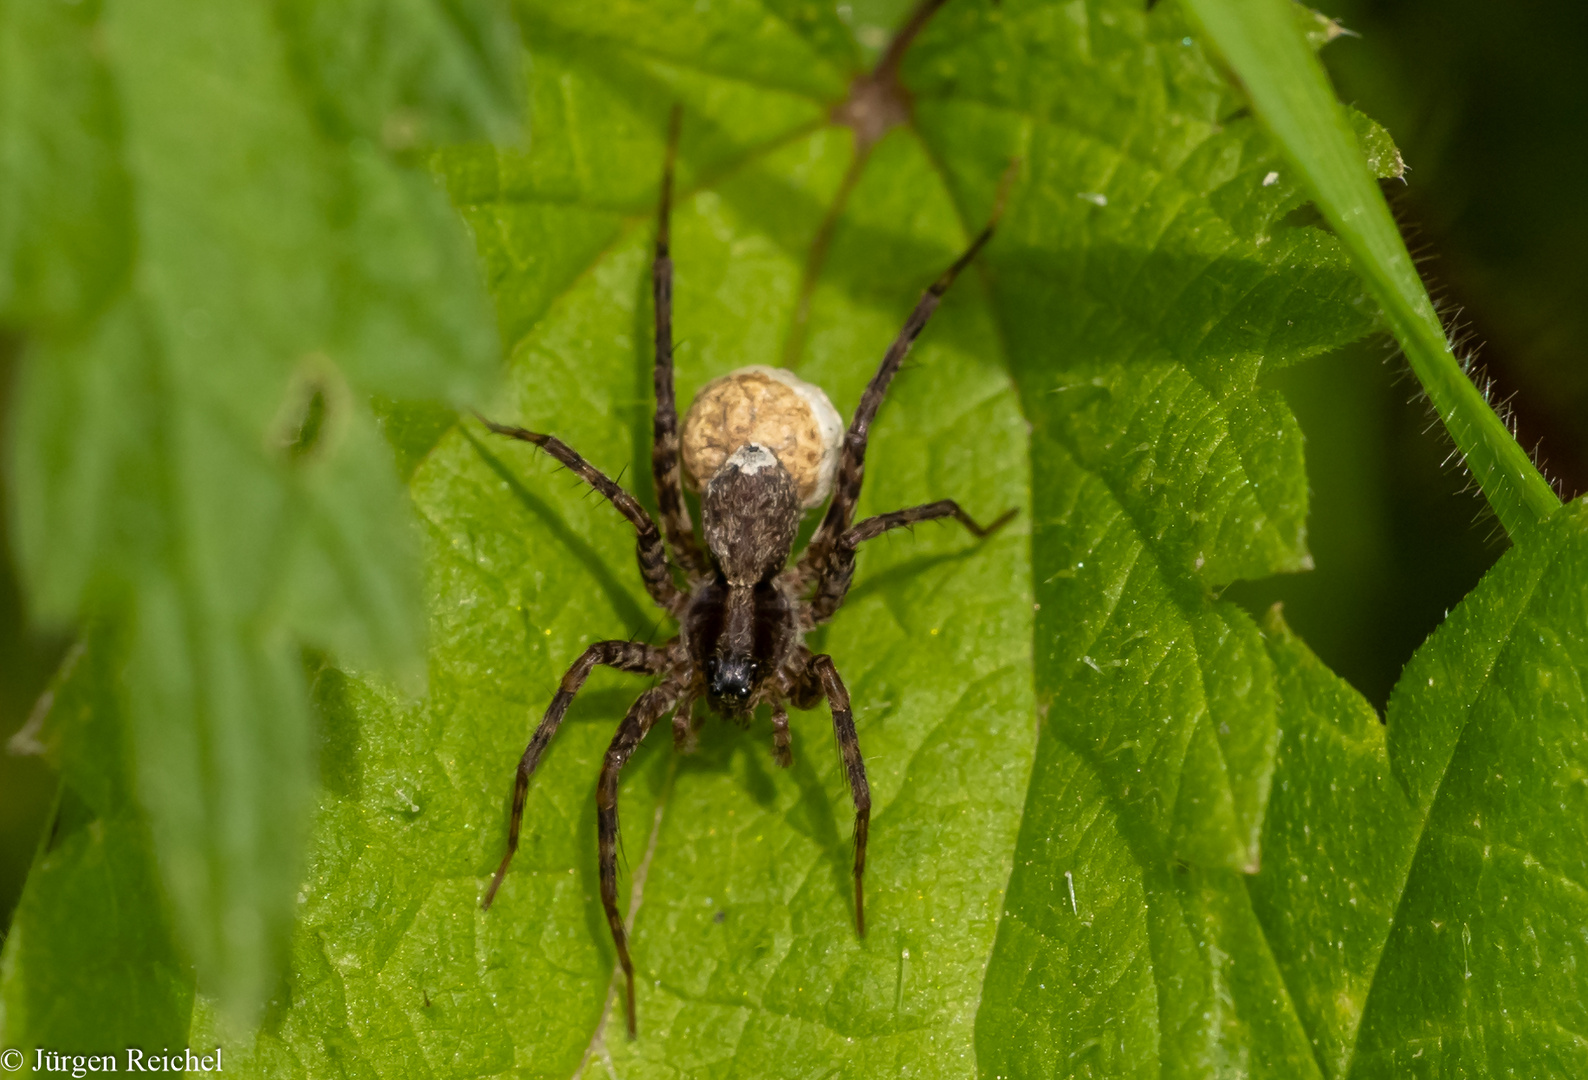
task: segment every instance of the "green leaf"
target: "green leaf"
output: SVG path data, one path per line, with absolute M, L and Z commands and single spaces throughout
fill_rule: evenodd
M 205 986 L 239 1016 L 250 1016 L 276 979 L 288 935 L 312 790 L 312 733 L 300 651 L 307 644 L 422 687 L 424 632 L 416 530 L 367 404 L 370 394 L 464 400 L 476 394 L 495 364 L 497 346 L 474 255 L 442 190 L 427 176 L 372 148 L 369 126 L 410 113 L 426 137 L 499 133 L 512 109 L 512 42 L 480 36 L 501 23 L 492 4 L 424 5 L 335 16 L 261 4 L 207 5 L 175 1 L 134 9 L 117 3 L 52 17 L 23 4 L 0 10 L 9 49 L 33 58 L 12 80 L 0 135 L 9 152 L 0 200 L 24 227 L 0 229 L 11 305 L 30 331 L 10 445 L 17 547 L 36 614 L 51 621 L 103 616 L 122 627 L 121 704 L 136 781 L 180 934 Z M 324 103 L 350 80 L 367 92 L 334 117 Z M 439 19 L 457 33 L 432 41 Z M 60 71 L 65 95 L 42 81 Z
M 982 100 L 957 108 L 961 145 L 940 155 L 960 165 L 964 190 L 987 190 L 999 156 L 1021 155 L 1033 175 L 992 253 L 1014 368 L 1030 421 L 1038 520 L 1032 548 L 1039 605 L 1035 678 L 1045 722 L 1005 909 L 978 1020 L 978 1062 L 984 1075 L 1198 1075 L 1265 1061 L 1280 1075 L 1306 1075 L 1307 1043 L 1267 1006 L 1283 989 L 1236 871 L 1256 871 L 1284 713 L 1280 674 L 1251 619 L 1211 591 L 1233 579 L 1308 567 L 1300 435 L 1286 405 L 1258 381 L 1262 372 L 1340 344 L 1373 328 L 1370 310 L 1333 238 L 1287 218 L 1303 201 L 1273 148 L 1173 14 L 1102 4 L 1079 21 L 1045 19 L 1036 11 L 980 19 L 963 11 L 954 37 L 978 63 L 944 49 L 940 78 Z M 932 70 L 925 40 L 916 66 Z
M 91 315 L 127 271 L 132 246 L 126 173 L 117 151 L 118 110 L 109 71 L 92 48 L 95 18 L 90 6 L 8 0 L 0 6 L 0 190 L 6 194 L 0 201 L 0 322 L 68 326 Z
M 1096 770 L 1056 738 L 1043 740 L 978 1032 L 984 1073 L 1041 1077 L 1092 1068 L 1103 1075 L 1202 1074 L 1235 1062 L 1259 1063 L 1274 1075 L 1357 1077 L 1458 1074 L 1515 1067 L 1532 1076 L 1570 1076 L 1582 1071 L 1585 986 L 1577 961 L 1588 903 L 1584 896 L 1583 776 L 1588 759 L 1583 577 L 1588 571 L 1588 505 L 1577 502 L 1519 541 L 1413 658 L 1393 696 L 1385 728 L 1358 694 L 1325 670 L 1272 612 L 1263 634 L 1279 677 L 1283 734 L 1263 838 L 1263 869 L 1243 879 L 1172 866 L 1133 836 L 1133 814 L 1101 791 Z M 1186 1027 L 1199 1030 L 1202 1060 L 1182 1057 Z M 1207 1014 L 1173 1006 L 1199 995 Z
M 443 150 L 433 160 L 474 233 L 513 360 L 489 416 L 554 432 L 651 500 L 649 247 L 666 116 L 675 101 L 685 113 L 674 243 L 680 397 L 743 363 L 794 362 L 848 410 L 918 294 L 987 219 L 1010 158 L 1021 161 L 1001 232 L 935 316 L 874 425 L 862 514 L 952 496 L 981 518 L 1018 506 L 1012 528 L 981 545 L 951 527 L 880 541 L 863 552 L 857 589 L 813 647 L 833 653 L 851 688 L 875 796 L 864 941 L 851 929 L 849 803 L 823 709 L 794 716 L 795 767 L 772 767 L 769 723 L 707 724 L 698 755 L 675 755 L 664 725 L 631 761 L 620 792 L 641 1037 L 627 1041 L 597 892 L 593 789 L 603 750 L 641 681 L 595 673 L 532 781 L 519 857 L 490 913 L 477 905 L 504 846 L 512 768 L 563 672 L 590 640 L 672 634 L 638 586 L 631 529 L 544 456 L 415 402 L 374 363 L 362 374 L 348 342 L 441 340 L 447 319 L 339 305 L 323 358 L 289 369 L 276 396 L 340 440 L 328 455 L 309 421 L 285 430 L 286 486 L 311 538 L 284 556 L 280 633 L 219 659 L 252 709 L 292 681 L 300 641 L 332 645 L 344 662 L 317 667 L 306 701 L 273 700 L 319 714 L 320 787 L 286 975 L 251 1036 L 237 1037 L 207 993 L 194 999 L 189 1046 L 227 1045 L 228 1068 L 251 1075 L 1212 1075 L 1330 1076 L 1500 1067 L 1529 1053 L 1536 1073 L 1574 1071 L 1582 862 L 1580 786 L 1583 508 L 1573 506 L 1526 536 L 1410 667 L 1386 731 L 1359 696 L 1319 664 L 1274 613 L 1261 625 L 1217 595 L 1232 580 L 1307 567 L 1301 433 L 1262 375 L 1373 331 L 1378 319 L 1340 242 L 1306 220 L 1305 191 L 1177 11 L 1118 3 L 948 5 L 905 60 L 916 119 L 864 151 L 830 117 L 869 48 L 874 11 L 856 13 L 856 39 L 819 7 L 769 3 L 525 5 L 531 142 Z M 379 416 L 419 511 L 429 625 L 427 698 L 366 663 L 406 648 L 387 573 L 335 559 L 378 535 L 379 487 L 359 487 L 375 429 L 350 390 L 382 389 Z M 61 343 L 60 400 L 94 357 L 166 348 L 147 309 L 127 302 L 98 328 L 114 345 Z M 162 422 L 100 408 L 118 468 L 160 451 Z M 140 582 L 136 625 L 191 619 L 175 572 Z M 10 958 L 68 931 L 33 907 L 8 952 L 7 1006 L 33 969 Z M 336 161 L 379 174 L 335 189 L 380 192 L 385 160 L 355 140 Z M 1388 136 L 1358 116 L 1354 132 L 1377 170 L 1398 168 Z M 353 199 L 357 235 L 381 236 L 390 197 Z M 116 472 L 36 437 L 107 490 Z M 354 96 L 336 124 L 387 115 Z M 182 671 L 153 685 L 186 709 Z M 259 754 L 308 756 L 285 732 Z
M 641 1042 L 607 1039 L 610 952 L 595 903 L 590 784 L 624 696 L 622 678 L 596 679 L 531 787 L 525 852 L 489 916 L 471 908 L 497 856 L 509 768 L 562 671 L 586 640 L 645 632 L 655 622 L 637 590 L 627 529 L 528 450 L 454 432 L 417 469 L 412 490 L 430 525 L 433 631 L 430 702 L 418 712 L 369 680 L 350 682 L 328 714 L 359 752 L 353 776 L 325 799 L 296 956 L 294 1003 L 266 1023 L 250 1059 L 262 1071 L 327 1068 L 323 1038 L 378 1073 L 440 1051 L 549 1076 L 588 1065 L 618 1074 L 732 1058 L 747 1071 L 786 1073 L 837 1059 L 860 1071 L 894 1071 L 969 1054 L 975 1001 L 1029 759 L 1022 596 L 1028 572 L 1005 537 L 967 555 L 963 538 L 938 534 L 924 558 L 881 547 L 864 558 L 879 585 L 860 587 L 826 641 L 861 699 L 880 702 L 860 721 L 880 800 L 872 872 L 881 919 L 862 945 L 847 927 L 844 793 L 833 756 L 802 749 L 792 776 L 776 775 L 739 733 L 717 731 L 697 759 L 674 760 L 664 744 L 643 760 L 622 794 L 638 911 Z M 1305 564 L 1300 436 L 1281 401 L 1255 384 L 1262 364 L 1296 361 L 1372 328 L 1349 265 L 1326 234 L 1278 223 L 1300 194 L 1262 181 L 1275 157 L 1252 122 L 1224 118 L 1234 100 L 1207 65 L 1174 69 L 1175 104 L 1195 119 L 1193 137 L 1165 120 L 1161 166 L 1114 140 L 1108 117 L 1071 116 L 1069 86 L 1034 104 L 997 80 L 991 43 L 1067 48 L 1068 37 L 1007 27 L 1008 14 L 973 12 L 932 28 L 910 63 L 921 139 L 899 130 L 877 145 L 842 204 L 811 300 L 800 365 L 850 407 L 916 293 L 984 218 L 1005 161 L 1019 150 L 1029 172 L 988 262 L 992 309 L 963 281 L 920 345 L 918 373 L 901 381 L 878 426 L 865 501 L 875 510 L 964 491 L 1021 505 L 1022 432 L 999 360 L 1003 349 L 1037 388 L 1037 519 L 1045 537 L 1079 482 L 1116 501 L 1088 527 L 1115 531 L 1102 569 L 1153 562 L 1136 587 L 1161 610 L 1162 695 L 1187 721 L 1167 738 L 1153 730 L 1162 703 L 1122 708 L 1128 690 L 1075 677 L 1073 715 L 1124 716 L 1139 745 L 1161 738 L 1160 783 L 1185 794 L 1147 827 L 1149 837 L 1239 868 L 1254 859 L 1277 735 L 1275 676 L 1256 627 L 1233 607 L 1202 599 L 1206 585 Z M 480 241 L 515 364 L 501 418 L 552 430 L 613 473 L 628 464 L 647 495 L 649 371 L 646 244 L 667 103 L 683 102 L 682 198 L 675 228 L 681 397 L 731 366 L 787 355 L 811 246 L 853 160 L 849 135 L 818 125 L 850 56 L 734 8 L 717 19 L 633 11 L 588 23 L 551 8 L 530 13 L 532 148 L 447 152 L 440 162 Z M 1102 676 L 1134 632 L 1060 603 L 1058 618 L 1079 623 Z M 401 1043 L 357 1037 L 400 1013 Z M 1091 157 L 1098 191 L 1071 186 Z M 1210 901 L 1199 916 L 1215 923 L 1238 916 Z M 767 56 L 801 57 L 798 69 L 769 71 Z M 1053 354 L 1076 358 L 1054 384 Z M 1173 500 L 1197 490 L 1194 516 Z
M 1588 577 L 1588 506 L 1578 500 L 1526 535 L 1413 658 L 1389 703 L 1389 749 L 1396 776 L 1421 818 L 1416 854 L 1367 1004 L 1358 1043 L 1359 1069 L 1364 1076 L 1472 1072 L 1501 1063 L 1536 1076 L 1572 1076 L 1588 1067 L 1582 1032 L 1588 1019 L 1588 976 L 1584 976 L 1581 927 L 1588 923 L 1588 812 L 1583 776 L 1588 773 L 1588 653 L 1583 640 Z
M 508 8 L 495 0 L 365 0 L 328 6 L 304 0 L 277 0 L 274 16 L 285 31 L 296 74 L 312 88 L 320 115 L 330 130 L 341 138 L 376 137 L 387 149 L 399 152 L 440 143 L 485 137 L 503 144 L 520 138 L 521 48 Z
M 917 114 L 963 205 L 989 198 L 1005 161 L 1018 156 L 1030 178 L 1018 188 L 997 244 L 988 255 L 1001 322 L 1031 432 L 1037 506 L 1034 567 L 1038 588 L 1038 700 L 1054 702 L 1047 723 L 1098 768 L 1113 795 L 1129 802 L 1154 841 L 1199 865 L 1254 867 L 1277 734 L 1273 672 L 1249 617 L 1210 592 L 1234 579 L 1308 567 L 1300 430 L 1281 398 L 1258 382 L 1261 372 L 1344 343 L 1374 328 L 1369 307 L 1337 242 L 1318 228 L 1286 223 L 1303 194 L 1280 173 L 1277 152 L 1169 9 L 1149 17 L 1131 5 L 1105 5 L 1079 23 L 1037 6 L 992 10 L 948 7 L 909 59 L 918 89 Z
M 74 646 L 46 691 L 45 744 L 62 778 L 59 794 L 0 957 L 0 1039 L 7 1047 L 71 1048 L 72 1054 L 121 1053 L 129 1046 L 181 1045 L 187 1036 L 193 996 L 192 971 L 179 955 L 152 851 L 147 821 L 134 796 L 124 718 L 116 687 L 120 644 L 100 626 L 85 643 Z
M 1503 526 L 1511 536 L 1556 510 L 1561 501 L 1472 382 L 1452 348 L 1381 193 L 1376 189 L 1351 136 L 1346 116 L 1294 17 L 1294 6 L 1284 0 L 1186 0 L 1246 88 L 1254 110 L 1274 134 L 1356 264 L 1438 414 Z
M 1362 1011 L 1407 874 L 1419 817 L 1392 776 L 1383 723 L 1360 695 L 1326 669 L 1286 627 L 1276 607 L 1264 623 L 1265 640 L 1281 677 L 1284 733 L 1263 843 L 1264 869 L 1246 883 L 1270 950 L 1284 973 L 1284 989 L 1275 999 L 1290 999 L 1322 1076 L 1347 1076 Z
M 513 766 L 564 670 L 591 639 L 672 634 L 640 589 L 630 528 L 531 448 L 492 439 L 474 425 L 447 435 L 416 469 L 411 490 L 426 522 L 432 620 L 429 700 L 416 706 L 370 678 L 321 678 L 331 760 L 294 948 L 291 987 L 237 1067 L 265 1074 L 351 1069 L 398 1075 L 468 1069 L 571 1075 L 597 1040 L 591 1068 L 625 1075 L 733 1055 L 747 1071 L 770 1075 L 833 1060 L 858 1073 L 930 1069 L 970 1053 L 977 990 L 996 923 L 1035 733 L 1029 681 L 1030 576 L 1021 521 L 984 545 L 949 527 L 880 542 L 863 554 L 860 582 L 837 622 L 812 644 L 833 654 L 852 691 L 875 798 L 868 873 L 868 938 L 856 940 L 850 896 L 850 802 L 824 709 L 794 716 L 795 767 L 775 769 L 764 715 L 746 731 L 708 722 L 698 756 L 677 757 L 660 729 L 632 763 L 621 792 L 627 869 L 623 898 L 635 897 L 641 1041 L 629 1044 L 607 1009 L 613 957 L 596 898 L 593 786 L 602 751 L 641 682 L 607 672 L 592 678 L 530 787 L 524 846 L 491 912 L 477 906 L 502 848 Z M 681 397 L 733 366 L 779 360 L 794 320 L 809 249 L 853 156 L 849 133 L 820 125 L 821 100 L 686 66 L 536 25 L 531 99 L 569 110 L 568 138 L 537 135 L 528 151 L 462 150 L 441 159 L 479 239 L 514 349 L 508 392 L 488 414 L 552 431 L 648 494 L 650 379 L 649 243 L 668 103 L 685 101 L 681 196 L 674 224 Z M 981 517 L 1030 506 L 1022 426 L 980 283 L 967 276 L 937 315 L 874 427 L 862 514 L 954 495 Z M 801 369 L 850 410 L 918 294 L 968 238 L 921 142 L 901 130 L 879 145 L 841 215 L 812 298 Z M 669 13 L 604 22 L 647 42 Z M 767 49 L 805 56 L 810 46 L 786 28 Z
M 1257 641 L 1249 622 L 1230 606 L 1211 604 L 1181 560 L 1152 559 L 1162 541 L 1209 518 L 1188 496 L 1199 488 L 1178 477 L 1163 485 L 1172 502 L 1160 518 L 1130 511 L 1124 483 L 1086 476 L 1088 443 L 1075 444 L 1072 397 L 1077 386 L 1133 416 L 1140 411 L 1142 371 L 1091 384 L 1018 363 L 1016 369 L 1033 423 L 1036 499 L 1058 511 L 1035 535 L 1038 697 L 1048 708 L 999 939 L 989 970 L 978 1027 L 979 1066 L 986 1076 L 1193 1075 L 1261 1067 L 1275 1075 L 1377 1075 L 1391 1059 L 1404 1072 L 1420 1051 L 1478 1042 L 1500 1015 L 1425 1008 L 1420 982 L 1428 959 L 1417 947 L 1398 953 L 1404 980 L 1392 992 L 1376 987 L 1406 922 L 1406 900 L 1426 890 L 1436 906 L 1471 891 L 1456 875 L 1417 877 L 1412 865 L 1425 805 L 1403 795 L 1370 707 L 1324 669 L 1275 621 L 1247 658 L 1210 655 L 1203 682 L 1211 688 L 1231 679 L 1247 723 L 1261 722 L 1281 741 L 1257 803 L 1265 808 L 1247 877 L 1212 868 L 1207 853 L 1164 843 L 1163 806 L 1174 790 L 1158 782 L 1127 718 L 1164 718 L 1146 731 L 1197 715 L 1197 705 L 1165 689 L 1165 639 L 1169 613 L 1211 612 L 1226 616 L 1237 640 Z M 1150 17 L 1140 51 L 1121 60 L 1082 33 L 1083 55 L 1065 57 L 1065 67 L 1137 72 L 1164 66 L 1155 35 L 1179 33 L 1164 10 Z M 1126 454 L 1182 461 L 1186 443 L 1143 439 L 1126 429 L 1111 443 Z M 1157 85 L 1126 97 L 1137 114 L 1111 122 L 1114 130 L 1185 131 L 1186 115 L 1156 127 L 1140 115 Z M 1517 791 L 1552 791 L 1574 768 L 1558 766 L 1517 781 Z M 1085 344 L 1050 340 L 1046 352 L 1064 372 Z M 1159 251 L 1115 289 L 1118 296 L 1170 261 Z M 1285 187 L 1288 167 L 1266 161 L 1252 168 L 1268 187 Z M 1376 1048 L 1371 1038 L 1379 1008 L 1400 1025 Z M 1083 290 L 1102 268 L 1090 251 L 1071 287 Z M 1362 139 L 1380 171 L 1394 162 L 1380 138 Z M 1509 999 L 1502 973 L 1492 968 L 1481 992 Z M 1278 232 L 1247 218 L 1248 237 L 1261 248 Z M 1468 608 L 1508 592 L 1504 582 L 1487 582 Z M 1489 624 L 1471 638 L 1500 647 L 1505 628 Z M 1155 570 L 1172 584 L 1156 597 L 1141 585 Z M 1272 280 L 1303 290 L 1290 262 Z M 1517 882 L 1513 903 L 1522 908 L 1538 886 Z M 1252 760 L 1231 759 L 1230 775 L 1254 775 Z M 1423 655 L 1435 655 L 1454 628 L 1442 631 Z M 1262 199 L 1258 184 L 1248 180 L 1232 187 Z M 1077 95 L 1041 88 L 1063 107 Z M 1152 325 L 1153 313 L 1143 309 L 1130 330 Z M 1401 730 L 1398 704 L 1389 717 L 1392 739 Z M 1129 177 L 1131 160 L 1104 171 Z M 1243 327 L 1261 334 L 1266 324 L 1247 318 Z M 1263 354 L 1264 364 L 1285 359 L 1277 349 Z M 1225 360 L 1212 371 L 1240 370 Z
M 1029 170 L 990 266 L 993 309 L 964 281 L 920 345 L 920 375 L 902 379 L 877 429 L 867 504 L 877 509 L 970 491 L 998 505 L 1029 505 L 1044 531 L 1068 502 L 1062 485 L 1090 479 L 1121 506 L 1099 522 L 1141 520 L 1108 554 L 1127 571 L 1147 551 L 1160 569 L 1139 581 L 1148 603 L 1188 593 L 1159 639 L 1171 658 L 1158 691 L 1186 713 L 1153 764 L 1158 782 L 1182 793 L 1148 826 L 1153 838 L 1237 867 L 1253 860 L 1278 708 L 1257 631 L 1232 608 L 1201 600 L 1198 585 L 1305 563 L 1299 436 L 1278 398 L 1255 386 L 1261 361 L 1293 361 L 1368 330 L 1348 267 L 1326 235 L 1274 223 L 1298 201 L 1293 189 L 1261 185 L 1271 155 L 1251 122 L 1222 122 L 1231 97 L 1201 61 L 1181 62 L 1165 85 L 1190 116 L 1189 134 L 1164 121 L 1160 168 L 1058 88 L 1035 104 L 997 75 L 1006 15 L 994 11 L 935 26 L 911 63 L 922 139 L 900 130 L 874 149 L 842 208 L 809 303 L 802 364 L 849 407 L 918 291 L 985 218 L 1002 164 L 1018 149 Z M 588 788 L 607 729 L 571 723 L 532 792 L 529 820 L 551 819 L 489 917 L 471 907 L 499 846 L 506 769 L 560 673 L 585 639 L 641 632 L 651 621 L 626 569 L 631 541 L 608 510 L 546 486 L 544 461 L 454 433 L 419 465 L 412 490 L 428 521 L 434 626 L 430 702 L 416 708 L 370 679 L 354 680 L 324 702 L 340 768 L 324 802 L 295 948 L 294 994 L 268 1018 L 253 1059 L 266 1070 L 294 1060 L 314 1072 L 331 1030 L 340 1049 L 390 1071 L 452 1030 L 470 1031 L 470 1057 L 554 1071 L 576 1068 L 600 1025 L 611 960 L 593 913 Z M 710 1057 L 685 1034 L 704 1024 L 742 1034 L 741 1059 L 782 1068 L 792 1050 L 876 1069 L 965 1055 L 1029 760 L 1027 571 L 1014 533 L 968 556 L 963 538 L 939 532 L 915 558 L 891 544 L 865 556 L 878 585 L 859 589 L 826 642 L 871 710 L 860 715 L 879 798 L 872 873 L 879 920 L 864 946 L 849 935 L 845 896 L 842 791 L 831 755 L 803 753 L 791 777 L 771 776 L 737 739 L 709 740 L 700 763 L 641 762 L 626 792 L 628 822 L 653 823 L 635 951 L 650 979 L 641 1007 L 661 1036 L 647 1047 L 597 1040 L 620 1071 L 659 1045 Z M 559 9 L 528 16 L 538 49 L 529 98 L 539 137 L 528 151 L 476 149 L 443 156 L 450 187 L 476 230 L 516 361 L 508 417 L 551 427 L 609 469 L 629 461 L 644 493 L 648 369 L 645 248 L 665 108 L 680 99 L 688 114 L 677 238 L 681 392 L 737 364 L 785 355 L 801 303 L 801 272 L 852 161 L 849 135 L 820 125 L 854 58 L 821 34 L 732 9 L 715 22 L 663 11 L 570 26 Z M 1023 374 L 1050 370 L 1053 351 L 1075 357 L 1073 406 L 1050 380 L 1027 395 L 1065 404 L 1036 435 L 1039 468 L 1074 459 L 1075 470 L 1024 498 L 1022 432 L 1000 353 Z M 350 1034 L 410 1013 L 403 1043 L 368 1047 Z M 1102 616 L 1079 620 L 1099 675 L 1113 668 Z M 612 717 L 623 701 L 614 679 L 592 683 L 590 715 Z M 1070 48 L 1069 37 L 1015 28 L 1027 46 Z M 1278 327 L 1279 304 L 1299 290 L 1301 328 Z M 1157 739 L 1154 712 L 1135 712 L 1136 747 Z M 441 928 L 466 913 L 474 929 L 439 948 Z M 1182 485 L 1199 492 L 1189 522 L 1172 500 Z M 965 93 L 953 64 L 982 62 Z M 1125 85 L 1085 92 L 1105 109 Z M 1075 702 L 1111 692 L 1082 680 Z M 523 1015 L 559 1017 L 524 1034 Z M 1072 188 L 1091 167 L 1101 190 Z

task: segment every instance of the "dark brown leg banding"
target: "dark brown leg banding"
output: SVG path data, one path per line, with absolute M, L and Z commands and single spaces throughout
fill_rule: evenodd
M 832 711 L 834 729 L 856 810 L 854 835 L 855 849 L 854 873 L 856 925 L 858 936 L 865 937 L 864 889 L 863 885 L 871 803 L 869 787 L 852 714 L 849 695 L 830 657 L 822 653 L 812 659 L 812 669 L 819 677 Z
M 603 906 L 626 982 L 626 1009 L 628 1033 L 632 1038 L 637 1032 L 636 1022 L 633 967 L 627 944 L 627 935 L 617 903 L 617 849 L 619 837 L 618 788 L 621 770 L 657 719 L 676 704 L 680 691 L 676 686 L 664 685 L 645 691 L 630 709 L 609 746 L 603 761 L 597 791 L 600 893 Z
M 895 528 L 912 526 L 916 523 L 950 517 L 960 522 L 976 537 L 984 538 L 998 531 L 1014 517 L 1017 511 L 1012 508 L 984 528 L 962 510 L 953 499 L 940 501 L 872 517 L 860 522 L 842 534 L 833 549 L 826 566 L 821 568 L 816 590 L 803 614 L 802 628 L 808 630 L 828 620 L 842 604 L 854 576 L 856 550 L 860 544 Z
M 489 909 L 505 877 L 519 843 L 523 812 L 530 780 L 542 756 L 565 716 L 572 701 L 595 666 L 604 665 L 627 671 L 656 675 L 666 667 L 671 658 L 667 647 L 657 648 L 630 641 L 605 641 L 596 643 L 587 648 L 563 676 L 559 688 L 524 752 L 516 773 L 507 849 L 482 901 L 482 908 Z
M 676 586 L 667 562 L 667 556 L 660 532 L 648 513 L 632 495 L 560 440 L 552 436 L 509 425 L 498 424 L 479 416 L 480 421 L 493 433 L 534 444 L 565 466 L 611 502 L 636 530 L 638 563 L 647 592 L 656 604 L 672 614 L 678 614 L 687 598 Z
M 772 709 L 774 756 L 777 765 L 782 768 L 789 768 L 792 764 L 791 738 L 788 723 L 788 712 L 785 704 L 780 701 L 773 704 Z
M 992 219 L 954 263 L 923 293 L 863 394 L 846 434 L 837 474 L 835 492 L 826 515 L 801 556 L 792 576 L 795 591 L 800 592 L 820 575 L 839 537 L 850 528 L 864 475 L 864 462 L 870 427 L 891 383 L 914 342 L 954 281 L 992 236 L 1001 208 L 1001 199 Z
M 653 478 L 663 531 L 669 544 L 691 578 L 703 576 L 709 568 L 695 538 L 692 522 L 683 499 L 680 462 L 680 436 L 674 386 L 672 331 L 673 265 L 670 256 L 670 215 L 677 146 L 681 120 L 681 111 L 676 105 L 671 113 L 668 140 L 659 204 L 656 246 L 652 274 L 655 333 L 654 389 L 655 399 L 652 456 Z

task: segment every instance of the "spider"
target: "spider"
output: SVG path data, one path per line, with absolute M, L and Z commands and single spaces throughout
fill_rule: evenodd
M 491 432 L 535 444 L 608 499 L 636 530 L 639 570 L 651 599 L 680 624 L 680 634 L 659 647 L 624 639 L 591 644 L 565 674 L 517 767 L 507 847 L 481 905 L 488 910 L 516 852 L 529 782 L 576 694 L 596 664 L 659 678 L 630 708 L 606 751 L 597 788 L 600 895 L 625 980 L 628 1033 L 636 1033 L 633 967 L 617 902 L 618 785 L 621 769 L 653 726 L 671 711 L 675 748 L 688 752 L 694 745 L 693 705 L 703 696 L 714 712 L 745 727 L 759 704 L 771 707 L 774 760 L 783 768 L 792 763 L 787 703 L 805 711 L 827 700 L 855 808 L 854 843 L 855 921 L 858 936 L 865 933 L 864 878 L 871 799 L 848 692 L 830 655 L 812 653 L 801 638 L 837 613 L 851 584 L 859 545 L 892 529 L 951 516 L 978 538 L 990 536 L 1016 514 L 1012 509 L 984 528 L 948 499 L 851 522 L 862 482 L 869 427 L 897 370 L 947 289 L 992 236 L 997 214 L 953 264 L 925 291 L 867 387 L 845 433 L 836 466 L 836 492 L 823 519 L 793 567 L 788 566 L 803 510 L 794 477 L 770 447 L 753 441 L 732 449 L 701 488 L 701 512 L 706 551 L 700 550 L 682 494 L 679 433 L 673 383 L 670 218 L 679 115 L 673 111 L 662 179 L 652 279 L 655 316 L 653 471 L 662 529 L 631 494 L 554 436 L 478 418 Z M 679 589 L 668 561 L 669 545 L 687 577 L 687 588 Z

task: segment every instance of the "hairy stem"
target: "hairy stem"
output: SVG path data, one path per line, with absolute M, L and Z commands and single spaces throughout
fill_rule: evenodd
M 1244 85 L 1252 105 L 1311 189 L 1318 208 L 1347 248 L 1357 268 L 1380 305 L 1413 370 L 1504 529 L 1513 536 L 1559 508 L 1559 498 L 1465 372 L 1450 347 L 1441 324 L 1382 195 L 1369 172 L 1320 62 L 1303 38 L 1287 0 L 1188 0 L 1188 5 Z

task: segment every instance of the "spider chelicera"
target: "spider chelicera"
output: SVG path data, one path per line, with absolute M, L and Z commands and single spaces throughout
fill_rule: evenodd
M 626 982 L 627 1025 L 631 1037 L 636 1031 L 633 969 L 617 901 L 618 783 L 622 768 L 653 726 L 671 711 L 675 747 L 688 751 L 694 743 L 693 705 L 702 697 L 722 717 L 746 726 L 758 704 L 771 707 L 774 760 L 785 768 L 792 763 L 787 704 L 806 710 L 827 699 L 855 808 L 855 921 L 858 935 L 865 931 L 863 883 L 871 798 L 847 690 L 830 656 L 809 651 L 802 635 L 830 619 L 842 604 L 853 577 L 858 545 L 894 528 L 952 516 L 977 537 L 987 537 L 1015 515 L 1012 509 L 984 528 L 948 499 L 851 522 L 861 487 L 869 428 L 892 378 L 949 286 L 993 234 L 991 222 L 922 296 L 868 385 L 843 439 L 833 496 L 824 518 L 793 566 L 787 566 L 803 511 L 793 477 L 769 447 L 752 442 L 736 448 L 703 484 L 701 506 L 706 552 L 700 550 L 682 494 L 678 421 L 674 396 L 672 342 L 672 264 L 669 254 L 670 207 L 678 130 L 675 110 L 664 165 L 653 273 L 655 332 L 653 471 L 662 529 L 633 496 L 554 436 L 480 419 L 494 433 L 536 444 L 611 502 L 636 529 L 639 568 L 648 593 L 680 626 L 680 634 L 660 647 L 622 639 L 592 643 L 568 670 L 517 767 L 507 848 L 482 903 L 489 909 L 517 849 L 529 780 L 577 693 L 596 664 L 659 678 L 630 708 L 605 754 L 597 789 L 600 894 Z M 688 580 L 680 589 L 667 558 L 669 545 Z

